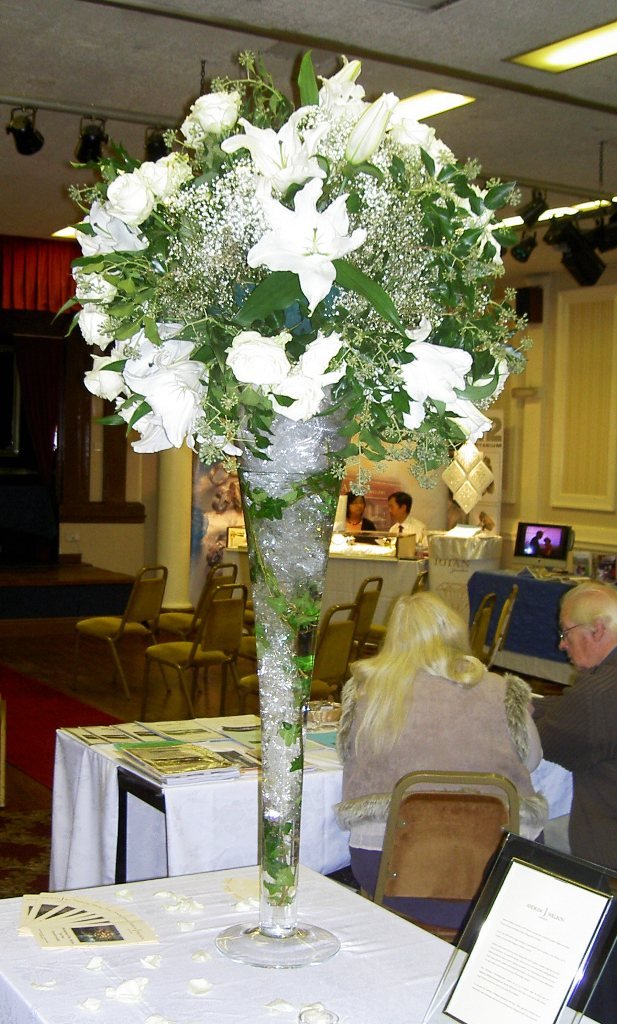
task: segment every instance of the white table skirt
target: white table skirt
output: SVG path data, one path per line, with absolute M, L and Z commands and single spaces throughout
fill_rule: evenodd
M 166 840 L 161 814 L 142 802 L 129 796 L 128 809 L 127 877 L 132 880 L 175 875 L 257 864 L 258 857 L 258 781 L 254 774 L 231 780 L 164 787 L 166 810 Z M 50 884 L 52 890 L 114 883 L 118 826 L 118 755 L 112 745 L 87 746 L 61 730 L 57 733 L 54 776 Z M 348 833 L 338 828 L 333 807 L 341 798 L 342 770 L 333 750 L 325 747 L 319 757 L 320 767 L 304 773 L 304 784 L 300 860 L 309 867 L 325 874 L 349 864 Z
M 138 800 L 129 798 L 127 820 L 127 877 L 132 880 L 177 875 L 257 864 L 258 856 L 258 779 L 246 775 L 236 780 L 165 787 L 166 833 L 160 813 Z M 115 882 L 118 823 L 118 758 L 112 746 L 88 747 L 63 731 L 57 733 L 54 779 L 50 887 L 53 891 Z M 325 874 L 349 864 L 348 833 L 339 828 L 333 807 L 341 800 L 342 774 L 333 750 L 323 748 L 322 758 L 329 767 L 305 772 L 300 857 L 302 864 Z M 569 813 L 571 798 L 571 775 L 558 766 L 543 761 L 533 776 L 534 786 L 547 797 L 551 819 Z
M 72 1024 L 90 1019 L 98 1024 L 143 1024 L 155 1013 L 176 1024 L 241 1022 L 245 1024 L 295 1024 L 300 1008 L 319 1001 L 338 1015 L 342 1024 L 419 1024 L 451 955 L 452 947 L 339 885 L 302 868 L 299 892 L 299 918 L 328 928 L 340 939 L 342 948 L 334 958 L 322 964 L 296 970 L 270 971 L 237 964 L 221 955 L 214 945 L 217 934 L 229 925 L 256 920 L 256 913 L 239 912 L 234 887 L 240 892 L 247 879 L 256 879 L 257 868 L 152 881 L 88 891 L 93 899 L 120 905 L 148 922 L 160 936 L 158 945 L 42 950 L 31 937 L 16 937 L 21 900 L 0 900 L 0 928 L 4 938 L 0 969 L 0 1021 L 4 1024 Z M 105 990 L 137 977 L 148 978 L 142 1002 L 131 1005 L 106 996 Z M 162 890 L 198 900 L 204 907 L 193 915 L 164 909 L 173 901 L 156 895 Z M 213 984 L 209 993 L 198 997 L 189 993 L 189 981 L 202 978 Z M 140 958 L 160 954 L 161 966 L 148 970 Z M 266 1006 L 275 1000 L 285 1000 L 293 1008 L 277 1013 Z M 95 954 L 102 956 L 103 968 L 96 972 L 85 968 Z M 96 1012 L 88 1012 L 80 1004 L 90 997 L 101 1001 Z M 193 959 L 202 950 L 207 959 Z M 188 923 L 190 931 L 180 930 Z

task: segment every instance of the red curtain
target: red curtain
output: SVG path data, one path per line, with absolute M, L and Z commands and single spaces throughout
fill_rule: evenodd
M 11 310 L 49 311 L 55 314 L 74 292 L 74 284 L 71 273 L 71 262 L 80 255 L 80 249 L 75 241 L 62 241 L 0 236 L 0 253 L 2 276 L 2 309 Z

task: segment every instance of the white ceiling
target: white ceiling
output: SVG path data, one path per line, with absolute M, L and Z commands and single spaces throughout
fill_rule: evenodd
M 70 181 L 84 181 L 84 172 L 71 169 L 81 115 L 99 109 L 116 112 L 107 119 L 107 133 L 137 156 L 143 155 L 144 124 L 158 119 L 177 124 L 200 89 L 201 60 L 206 59 L 206 76 L 235 75 L 234 55 L 245 48 L 261 51 L 277 83 L 289 91 L 294 62 L 300 53 L 311 47 L 318 72 L 327 76 L 337 69 L 337 53 L 363 59 L 362 83 L 370 99 L 384 90 L 403 96 L 428 88 L 445 88 L 476 96 L 476 102 L 431 120 L 437 132 L 460 159 L 478 157 L 485 175 L 520 181 L 523 201 L 534 184 L 545 190 L 551 207 L 617 191 L 617 56 L 555 76 L 506 62 L 515 54 L 617 18 L 616 0 L 516 0 L 302 0 L 1 0 L 0 103 L 5 125 L 18 98 L 40 104 L 36 125 L 45 137 L 45 145 L 35 156 L 19 156 L 8 134 L 0 146 L 0 234 L 42 237 L 78 218 L 66 192 Z M 541 242 L 526 268 L 559 266 L 559 255 Z M 123 119 L 123 112 L 145 119 L 141 125 Z

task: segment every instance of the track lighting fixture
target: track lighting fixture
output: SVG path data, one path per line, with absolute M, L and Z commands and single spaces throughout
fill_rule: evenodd
M 157 127 L 151 127 L 146 129 L 145 140 L 145 160 L 154 162 L 167 155 L 170 151 L 165 141 L 163 128 Z
M 617 213 L 615 213 L 607 220 L 603 219 L 597 222 L 595 228 L 583 234 L 585 238 L 593 248 L 602 252 L 606 252 L 617 248 Z
M 535 233 L 532 235 L 526 235 L 524 232 L 518 243 L 511 247 L 510 252 L 514 260 L 521 263 L 526 263 L 532 252 L 537 246 L 537 241 Z
M 75 156 L 78 162 L 84 164 L 98 162 L 102 156 L 102 147 L 108 140 L 105 130 L 105 120 L 101 118 L 94 118 L 82 117 L 80 123 L 80 134 Z
M 572 222 L 552 224 L 544 237 L 546 243 L 553 246 L 562 252 L 562 263 L 579 284 L 586 286 L 595 284 L 605 269 L 605 264 L 595 251 L 591 243 Z
M 33 155 L 41 149 L 44 143 L 44 137 L 35 127 L 36 108 L 30 107 L 22 107 L 12 109 L 10 121 L 6 127 L 6 132 L 13 135 L 16 148 L 20 155 Z
M 548 208 L 546 197 L 538 190 L 534 189 L 532 193 L 532 199 L 518 211 L 518 215 L 522 218 L 524 224 L 527 228 L 531 228 L 536 224 L 540 217 Z

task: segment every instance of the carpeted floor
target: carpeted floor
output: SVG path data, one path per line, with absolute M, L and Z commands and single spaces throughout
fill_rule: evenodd
M 4 809 L 0 811 L 0 898 L 14 897 L 27 893 L 36 893 L 47 890 L 50 852 L 51 822 L 51 813 L 47 811 L 11 811 Z
M 0 663 L 0 691 L 7 704 L 7 762 L 48 788 L 52 788 L 55 741 L 55 735 L 58 728 L 85 724 L 98 725 L 116 723 L 118 719 Z

